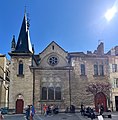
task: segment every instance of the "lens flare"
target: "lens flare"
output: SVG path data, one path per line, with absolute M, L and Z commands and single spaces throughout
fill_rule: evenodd
M 108 9 L 105 15 L 105 18 L 108 20 L 106 21 L 110 21 L 115 15 L 117 11 L 117 8 L 115 6 L 110 9 Z

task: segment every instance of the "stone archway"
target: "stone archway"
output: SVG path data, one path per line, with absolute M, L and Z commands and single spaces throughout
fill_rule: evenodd
M 104 108 L 104 111 L 107 111 L 107 100 L 105 94 L 101 92 L 100 92 L 96 94 L 95 97 L 95 109 L 97 113 L 99 110 L 99 106 L 97 106 L 103 104 Z

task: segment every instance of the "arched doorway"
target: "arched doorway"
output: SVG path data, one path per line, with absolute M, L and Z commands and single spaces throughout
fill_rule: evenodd
M 16 101 L 16 114 L 22 114 L 23 113 L 24 103 L 23 96 L 20 94 L 19 94 Z
M 105 94 L 101 92 L 100 92 L 96 94 L 95 97 L 95 109 L 97 113 L 99 110 L 99 106 L 103 104 L 104 107 L 104 111 L 107 111 L 107 100 Z
M 22 114 L 23 113 L 23 109 L 24 103 L 23 99 L 17 99 L 16 104 L 16 114 Z

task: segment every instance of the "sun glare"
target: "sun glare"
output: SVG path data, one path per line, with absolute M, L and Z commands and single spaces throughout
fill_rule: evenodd
M 115 6 L 113 7 L 106 12 L 105 17 L 107 20 L 108 21 L 109 21 L 113 18 L 117 11 L 117 8 Z

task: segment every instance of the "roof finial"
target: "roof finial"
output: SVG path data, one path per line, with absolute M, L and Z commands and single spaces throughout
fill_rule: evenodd
M 26 16 L 26 6 L 25 4 L 24 13 Z

